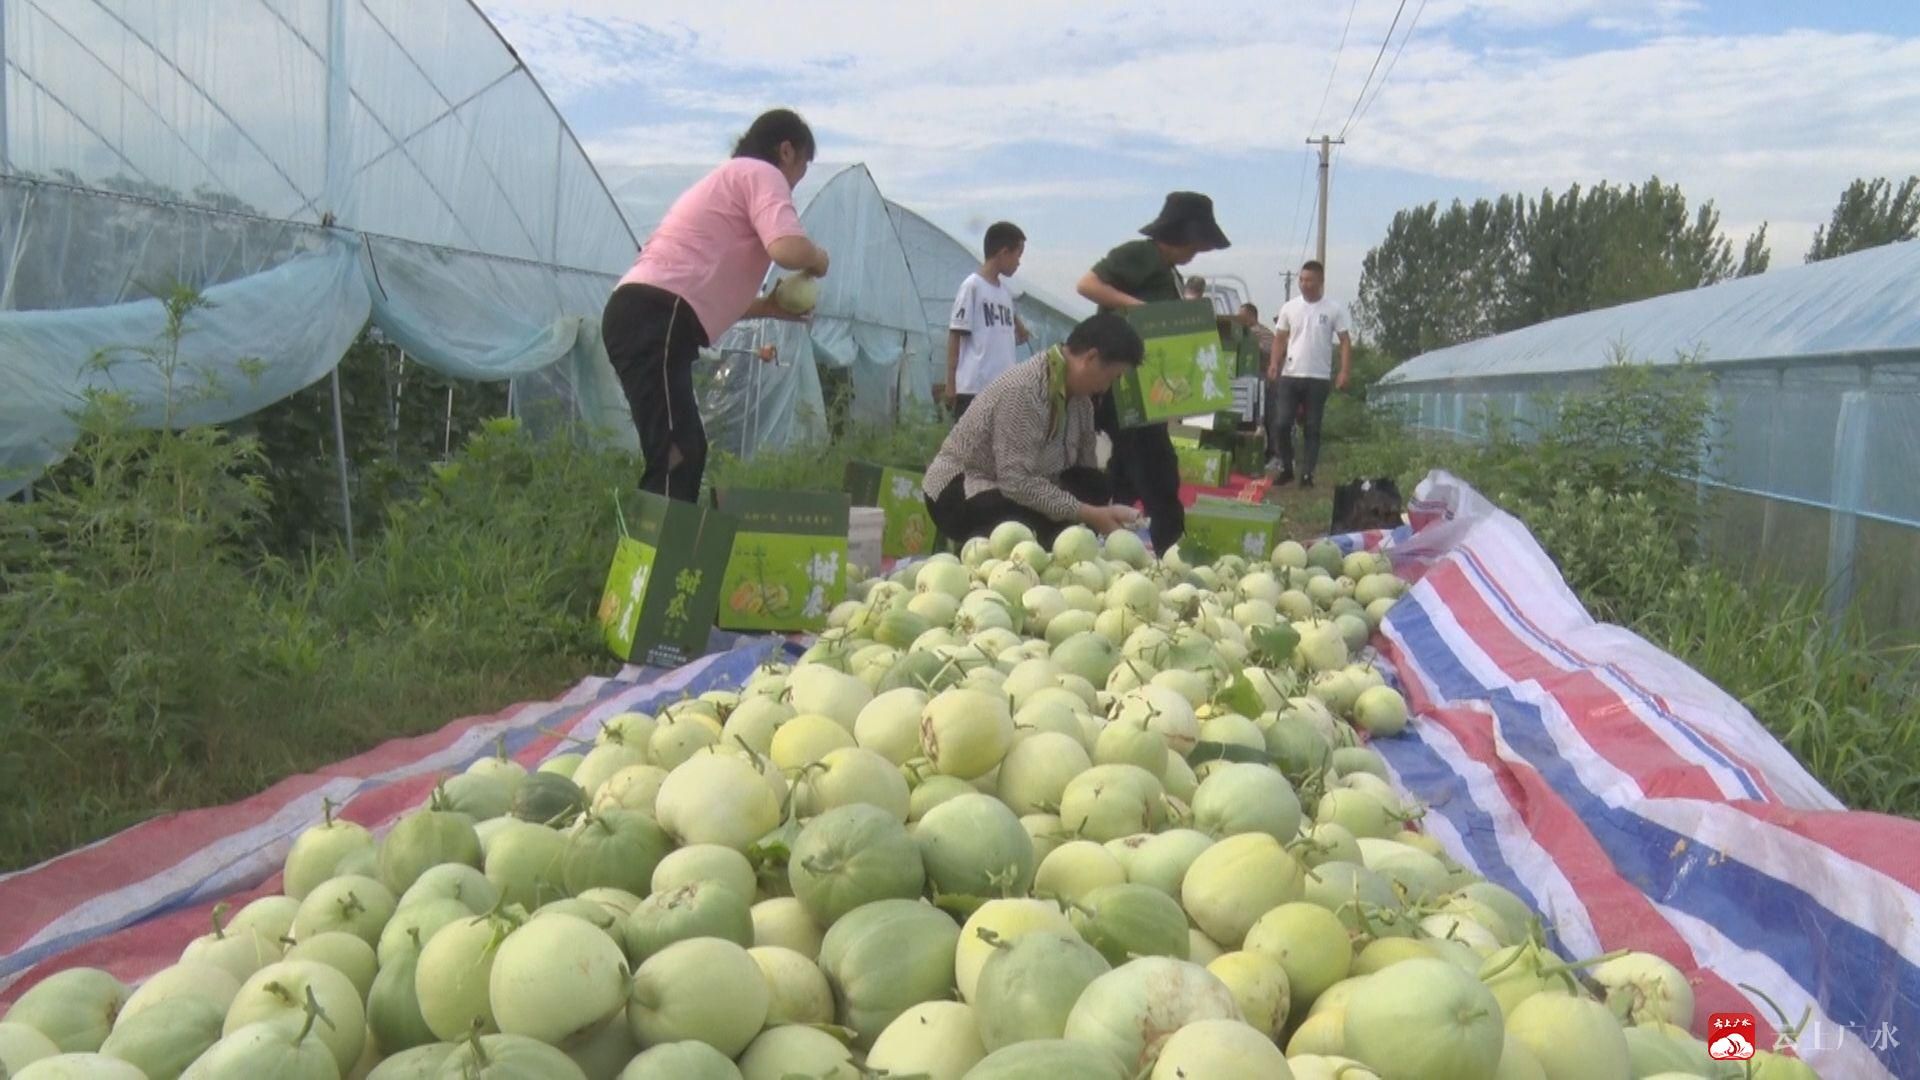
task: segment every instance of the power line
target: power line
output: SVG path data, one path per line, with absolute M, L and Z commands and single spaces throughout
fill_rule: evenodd
M 1406 0 L 1400 0 L 1395 16 L 1383 41 L 1370 70 L 1346 122 L 1340 130 L 1340 136 L 1343 138 L 1358 112 L 1361 104 L 1372 84 L 1374 74 L 1378 71 L 1380 62 L 1383 57 L 1406 6 Z
M 1400 57 L 1408 42 L 1417 30 L 1418 23 L 1428 0 L 1421 0 L 1407 31 L 1403 36 L 1372 95 L 1359 110 L 1351 123 L 1356 124 L 1362 119 L 1382 94 Z
M 1335 79 L 1357 6 L 1359 0 L 1352 0 L 1346 20 L 1335 52 L 1322 98 L 1314 116 L 1307 127 L 1309 131 L 1317 129 Z
M 1303 154 L 1301 158 L 1301 166 L 1296 183 L 1296 199 L 1290 224 L 1286 248 L 1291 248 L 1294 239 L 1298 234 L 1299 215 L 1304 196 L 1307 175 L 1312 159 L 1310 154 Z M 1304 241 L 1302 249 L 1304 252 Z
M 1308 128 L 1309 132 L 1317 129 L 1335 79 L 1359 0 L 1351 0 L 1348 14 L 1336 47 L 1323 95 Z M 1293 240 L 1298 234 L 1299 213 L 1304 194 L 1307 172 L 1311 163 L 1311 156 L 1302 156 L 1301 169 L 1296 181 L 1296 200 L 1290 222 L 1288 241 L 1285 246 L 1291 248 Z

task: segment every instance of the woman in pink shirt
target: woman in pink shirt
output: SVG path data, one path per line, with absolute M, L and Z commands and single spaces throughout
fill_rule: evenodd
M 608 301 L 603 317 L 603 340 L 630 405 L 645 460 L 641 489 L 688 502 L 697 501 L 708 444 L 693 387 L 692 366 L 699 352 L 743 317 L 795 318 L 758 293 L 771 263 L 823 277 L 828 272 L 829 256 L 806 236 L 792 202 L 792 189 L 803 178 L 816 151 L 813 133 L 796 113 L 781 108 L 759 116 L 738 143 L 731 159 L 691 187 L 674 203 Z

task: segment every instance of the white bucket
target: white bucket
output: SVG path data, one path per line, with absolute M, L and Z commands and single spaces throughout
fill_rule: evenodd
M 849 515 L 848 561 L 851 565 L 859 567 L 868 575 L 876 575 L 880 572 L 883 555 L 884 512 L 880 508 L 866 507 L 850 507 Z

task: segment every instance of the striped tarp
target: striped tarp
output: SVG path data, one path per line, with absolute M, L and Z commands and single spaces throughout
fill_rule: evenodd
M 1658 953 L 1688 973 L 1697 990 L 1696 1033 L 1713 1011 L 1754 1013 L 1765 1047 L 1786 1027 L 1769 999 L 1800 1029 L 1794 1048 L 1827 1078 L 1920 1077 L 1920 903 L 1920 823 L 1845 810 L 1738 703 L 1696 673 L 1626 630 L 1593 623 L 1526 529 L 1445 473 L 1435 473 L 1416 492 L 1410 529 L 1337 538 L 1345 549 L 1383 549 L 1413 586 L 1374 642 L 1418 714 L 1405 736 L 1375 741 L 1398 785 L 1429 808 L 1423 824 L 1457 859 L 1544 911 L 1554 945 L 1571 958 L 1629 947 Z M 87 964 L 135 981 L 172 962 L 223 896 L 236 905 L 278 890 L 278 867 L 292 838 L 316 819 L 321 796 L 350 801 L 342 816 L 377 829 L 423 801 L 437 778 L 491 752 L 497 738 L 529 766 L 564 749 L 565 735 L 588 738 L 613 713 L 653 709 L 684 694 L 737 685 L 777 643 L 747 640 L 673 672 L 628 669 L 618 680 L 589 680 L 561 699 L 458 722 L 429 736 L 394 742 L 314 775 L 292 778 L 241 804 L 160 818 L 0 882 L 0 1004 L 52 971 Z
M 1412 533 L 1385 544 L 1399 573 L 1417 581 L 1375 640 L 1419 718 L 1403 736 L 1375 741 L 1399 785 L 1430 807 L 1423 825 L 1459 860 L 1548 915 L 1556 946 L 1571 958 L 1629 947 L 1659 954 L 1689 975 L 1697 998 L 1694 1031 L 1705 1032 L 1711 1012 L 1752 1013 L 1764 1049 L 1791 1024 L 1793 1048 L 1826 1078 L 1920 1077 L 1920 822 L 1844 809 L 1736 700 L 1681 663 L 1625 629 L 1593 622 L 1526 528 L 1445 473 L 1434 473 L 1416 491 Z

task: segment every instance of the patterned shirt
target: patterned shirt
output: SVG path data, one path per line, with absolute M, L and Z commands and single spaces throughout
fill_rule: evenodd
M 1081 502 L 1054 481 L 1069 466 L 1096 467 L 1094 407 L 1090 398 L 1069 396 L 1061 429 L 1049 435 L 1048 358 L 1058 352 L 1058 347 L 1011 367 L 994 381 L 975 400 L 948 436 L 924 475 L 924 490 L 936 500 L 956 477 L 964 477 L 963 492 L 968 498 L 996 488 L 1007 497 L 1059 521 L 1076 521 Z

